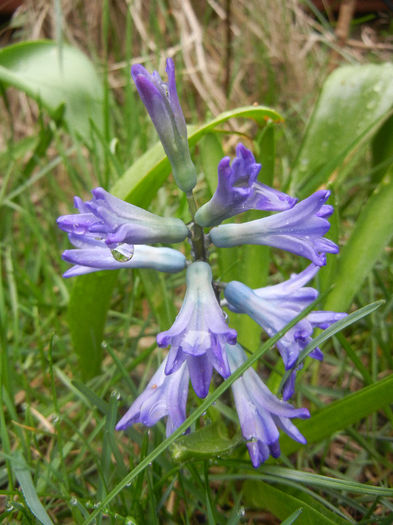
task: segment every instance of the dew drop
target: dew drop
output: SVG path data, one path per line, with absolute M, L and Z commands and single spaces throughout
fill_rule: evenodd
M 118 391 L 114 390 L 111 393 L 111 398 L 118 400 L 120 400 L 121 395 L 120 394 Z
M 78 235 L 84 235 L 87 231 L 87 230 L 86 226 L 76 223 L 74 223 L 73 228 L 73 233 L 77 234 Z
M 70 505 L 75 506 L 78 504 L 78 500 L 74 497 L 73 496 L 70 500 Z
M 118 262 L 125 263 L 125 262 L 129 262 L 132 258 L 134 254 L 134 246 L 129 244 L 124 243 L 119 245 L 115 248 L 111 250 L 111 253 L 114 259 Z
M 244 517 L 245 515 L 245 509 L 244 507 L 240 507 L 238 513 L 239 517 Z

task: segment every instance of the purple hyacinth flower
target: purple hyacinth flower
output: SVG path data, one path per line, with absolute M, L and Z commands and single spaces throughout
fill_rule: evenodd
M 307 443 L 306 439 L 292 423 L 290 419 L 297 418 L 305 419 L 310 417 L 309 412 L 306 408 L 297 409 L 288 403 L 279 399 L 272 394 L 253 369 L 249 368 L 242 376 L 233 383 L 232 388 L 243 437 L 246 441 L 252 464 L 256 468 L 271 455 L 276 458 L 280 456 L 279 435 L 280 428 L 293 439 L 303 444 Z M 240 345 L 226 346 L 229 364 L 232 373 L 248 359 Z
M 172 59 L 167 59 L 166 66 L 166 71 L 168 75 L 168 82 L 163 82 L 156 70 L 151 74 L 141 65 L 134 65 L 131 70 L 131 74 L 141 98 L 148 112 L 171 164 L 176 184 L 185 192 L 190 192 L 196 184 L 196 171 L 191 159 L 188 144 L 186 123 L 180 105 L 176 88 L 174 63 Z
M 132 245 L 124 243 L 120 244 L 112 251 L 103 240 L 97 239 L 89 235 L 79 235 L 71 233 L 69 236 L 71 242 L 77 249 L 65 250 L 61 257 L 66 261 L 74 265 L 62 275 L 65 277 L 72 277 L 102 270 L 106 270 L 126 268 L 149 268 L 164 272 L 173 273 L 182 271 L 186 265 L 186 260 L 184 255 L 179 251 L 169 248 L 153 247 L 145 245 Z
M 172 243 L 184 241 L 188 234 L 188 230 L 186 226 L 180 219 L 160 217 L 115 197 L 101 188 L 92 189 L 93 199 L 85 202 L 78 197 L 74 198 L 75 208 L 80 212 L 77 214 L 60 216 L 57 220 L 58 227 L 68 233 L 83 236 L 89 235 L 97 239 L 103 239 L 110 248 L 114 248 L 120 244 Z
M 319 268 L 311 263 L 302 273 L 293 276 L 288 280 L 276 285 L 253 290 L 242 283 L 235 281 L 230 282 L 226 287 L 224 292 L 229 308 L 239 313 L 246 313 L 260 325 L 267 333 L 271 337 L 282 329 L 305 308 L 317 298 L 318 294 L 317 290 L 304 286 L 317 272 Z M 342 313 L 319 311 L 313 311 L 288 331 L 276 344 L 284 363 L 286 370 L 292 370 L 296 365 L 300 353 L 311 341 L 311 337 L 315 326 L 324 329 L 348 314 Z M 294 378 L 292 376 L 285 389 L 285 398 L 291 397 L 293 390 Z M 323 355 L 320 349 L 316 348 L 309 355 L 315 359 L 322 360 Z
M 223 220 L 248 210 L 253 209 L 267 211 L 281 211 L 291 209 L 298 200 L 267 186 L 257 181 L 257 177 L 261 168 L 261 164 L 256 163 L 254 155 L 242 144 L 238 144 L 236 148 L 236 157 L 230 166 L 230 157 L 223 157 L 218 166 L 218 185 L 213 197 L 196 212 L 195 219 L 198 224 L 204 227 L 219 225 Z
M 214 367 L 224 379 L 231 374 L 224 347 L 225 343 L 234 344 L 237 336 L 236 331 L 228 327 L 223 313 L 217 301 L 212 285 L 212 273 L 209 264 L 199 261 L 191 264 L 187 270 L 187 290 L 181 309 L 173 325 L 169 330 L 159 333 L 157 337 L 157 342 L 160 347 L 171 345 L 165 370 L 166 374 L 173 374 L 186 360 L 189 369 L 191 381 L 196 394 L 202 398 L 207 395 Z
M 175 431 L 186 419 L 186 406 L 188 394 L 189 380 L 189 373 L 186 365 L 181 366 L 178 370 L 169 376 L 165 374 L 166 358 L 154 375 L 143 392 L 138 396 L 129 409 L 116 425 L 116 430 L 123 430 L 136 423 L 141 423 L 148 427 L 155 425 L 162 418 L 167 416 L 166 431 L 167 437 Z
M 320 190 L 295 205 L 292 209 L 278 213 L 269 217 L 243 223 L 221 225 L 212 229 L 210 235 L 212 242 L 219 247 L 228 247 L 247 244 L 267 245 L 285 250 L 310 259 L 315 265 L 322 266 L 326 264 L 326 253 L 338 253 L 338 246 L 330 240 L 323 237 L 331 227 L 326 218 L 331 215 L 333 208 L 325 203 L 331 193 L 326 190 Z

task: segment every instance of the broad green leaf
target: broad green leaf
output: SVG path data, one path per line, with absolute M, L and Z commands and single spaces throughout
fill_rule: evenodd
M 172 448 L 172 456 L 177 461 L 183 461 L 190 458 L 208 458 L 212 456 L 216 457 L 230 452 L 239 442 L 239 437 L 229 438 L 226 427 L 221 422 L 215 422 L 178 439 Z
M 80 276 L 76 278 L 73 286 L 68 307 L 68 321 L 71 333 L 73 347 L 79 358 L 79 364 L 83 379 L 90 379 L 99 373 L 103 356 L 102 343 L 105 322 L 112 294 L 118 275 L 118 270 L 109 272 L 99 272 Z
M 339 166 L 344 164 L 347 171 L 349 161 L 354 159 L 361 144 L 369 141 L 388 115 L 393 103 L 393 65 L 389 64 L 378 65 L 373 64 L 346 66 L 337 69 L 329 76 L 322 89 L 321 93 L 306 130 L 304 139 L 292 171 L 292 190 L 298 195 L 304 197 L 328 181 Z
M 387 244 L 393 235 L 393 168 L 385 176 L 369 199 L 356 222 L 353 232 L 341 252 L 336 269 L 335 282 L 335 287 L 328 296 L 324 307 L 327 310 L 344 311 L 348 309 L 354 296 L 360 288 L 364 280 Z
M 38 102 L 53 116 L 57 114 L 60 106 L 65 105 L 64 120 L 72 133 L 80 135 L 86 142 L 90 142 L 90 119 L 94 121 L 98 129 L 102 129 L 102 113 L 103 91 L 100 80 L 90 60 L 78 49 L 64 44 L 60 49 L 54 41 L 45 40 L 19 43 L 0 49 L 0 82 L 7 86 L 12 86 L 24 92 Z
M 349 394 L 343 399 L 333 402 L 328 406 L 312 414 L 310 420 L 296 421 L 296 425 L 301 432 L 306 438 L 309 443 L 315 443 L 332 436 L 335 432 L 346 429 L 363 418 L 392 403 L 393 401 L 393 373 L 387 377 L 354 393 Z M 281 435 L 280 442 L 282 450 L 287 455 L 292 453 L 302 447 L 302 445 L 292 440 L 286 435 Z
M 296 525 L 308 525 L 312 524 L 325 525 L 335 525 L 348 523 L 347 521 L 325 508 L 309 497 L 307 502 L 289 493 L 286 487 L 284 488 L 273 486 L 262 481 L 252 481 L 248 480 L 244 484 L 243 490 L 248 504 L 255 508 L 268 510 L 282 521 L 288 518 L 301 507 L 303 512 L 297 517 Z
M 24 458 L 20 452 L 15 452 L 13 456 L 10 459 L 12 469 L 17 479 L 28 507 L 33 514 L 39 521 L 42 525 L 53 525 L 53 523 L 39 499 L 33 482 L 29 468 Z
M 77 277 L 72 290 L 69 306 L 70 329 L 74 346 L 81 359 L 81 368 L 84 378 L 92 377 L 98 373 L 102 358 L 101 343 L 103 336 L 105 321 L 110 301 L 110 297 L 117 278 L 111 274 L 117 272 L 106 272 L 101 275 L 93 274 Z M 160 143 L 157 143 L 136 161 L 115 184 L 111 191 L 116 196 L 124 200 L 130 201 L 135 205 L 147 208 L 158 191 L 170 173 L 170 164 Z M 211 132 L 219 125 L 232 118 L 250 118 L 261 124 L 267 121 L 281 121 L 280 115 L 271 109 L 259 106 L 255 107 L 251 106 L 226 112 L 199 128 L 189 131 L 189 143 L 194 146 L 206 134 Z

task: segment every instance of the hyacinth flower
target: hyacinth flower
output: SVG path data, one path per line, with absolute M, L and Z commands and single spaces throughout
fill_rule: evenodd
M 233 383 L 232 388 L 243 437 L 246 441 L 252 464 L 255 468 L 267 460 L 271 454 L 275 459 L 280 456 L 279 435 L 280 428 L 293 439 L 305 445 L 307 441 L 290 420 L 294 418 L 306 419 L 310 417 L 308 410 L 304 408 L 297 409 L 287 402 L 280 400 L 270 392 L 253 368 L 249 368 L 242 376 Z M 236 344 L 235 346 L 226 347 L 231 374 L 248 359 L 240 345 Z
M 186 124 L 177 94 L 174 61 L 168 57 L 166 64 L 166 70 L 168 77 L 168 82 L 163 81 L 156 70 L 151 74 L 141 65 L 134 65 L 131 70 L 131 74 L 143 103 L 147 110 L 154 125 L 170 162 L 175 180 L 180 189 L 187 193 L 191 192 L 196 183 L 196 171 L 191 159 L 188 145 Z
M 312 264 L 299 274 L 291 276 L 289 280 L 273 286 L 252 290 L 244 284 L 236 281 L 230 282 L 226 287 L 224 292 L 229 308 L 240 313 L 246 313 L 263 328 L 271 338 L 282 329 L 303 310 L 317 298 L 318 292 L 312 288 L 303 286 L 318 272 L 318 267 Z M 346 314 L 326 311 L 312 311 L 287 332 L 276 344 L 284 363 L 285 369 L 290 370 L 295 369 L 300 352 L 312 341 L 311 337 L 315 326 L 324 329 L 346 316 Z M 295 376 L 293 374 L 283 390 L 286 399 L 292 396 Z M 315 348 L 309 355 L 315 359 L 322 360 L 323 354 L 319 348 Z
M 62 275 L 67 278 L 103 270 L 108 270 L 126 268 L 148 268 L 157 270 L 163 272 L 174 273 L 182 271 L 186 265 L 186 260 L 184 255 L 180 252 L 171 248 L 159 247 L 153 247 L 145 245 L 132 245 L 124 243 L 118 245 L 115 249 L 111 250 L 104 241 L 88 235 L 78 235 L 71 233 L 68 238 L 77 249 L 65 250 L 61 257 L 66 261 L 74 265 Z
M 224 220 L 247 210 L 278 211 L 288 210 L 296 204 L 298 200 L 257 181 L 257 178 L 261 168 L 261 164 L 256 163 L 254 155 L 241 143 L 236 146 L 236 157 L 230 165 L 230 157 L 223 157 L 218 166 L 218 185 L 213 197 L 196 212 L 195 219 L 198 224 L 205 227 L 218 225 Z
M 323 237 L 329 229 L 331 224 L 325 219 L 333 213 L 333 207 L 325 204 L 330 195 L 328 190 L 319 190 L 290 209 L 265 218 L 243 223 L 219 225 L 210 231 L 210 239 L 217 247 L 228 247 L 246 244 L 266 245 L 282 249 L 307 258 L 317 265 L 322 266 L 326 264 L 326 253 L 338 253 L 338 246 L 330 240 Z
M 212 272 L 210 266 L 206 262 L 198 261 L 191 264 L 187 269 L 186 279 L 187 285 L 186 294 L 181 309 L 172 326 L 169 330 L 159 333 L 157 337 L 157 342 L 160 347 L 171 345 L 165 370 L 165 374 L 172 374 L 187 360 L 192 385 L 197 395 L 202 398 L 207 396 L 214 367 L 223 378 L 230 376 L 230 370 L 225 350 L 225 343 L 234 344 L 238 335 L 235 330 L 228 327 L 223 313 L 216 298 L 212 285 Z
M 167 416 L 166 431 L 166 437 L 171 434 L 183 423 L 186 418 L 186 406 L 188 394 L 189 382 L 189 373 L 185 362 L 177 371 L 170 375 L 165 375 L 166 358 L 153 376 L 142 394 L 139 395 L 128 410 L 116 425 L 116 430 L 124 430 L 132 425 L 136 423 L 141 423 L 148 427 L 155 425 L 160 419 Z
M 89 201 L 83 201 L 79 197 L 75 197 L 74 204 L 79 213 L 60 216 L 57 220 L 57 226 L 66 232 L 83 237 L 91 237 L 103 240 L 109 248 L 116 248 L 119 244 L 174 243 L 183 241 L 188 235 L 188 230 L 185 224 L 180 219 L 160 217 L 145 210 L 113 196 L 102 188 L 98 187 L 92 190 L 93 199 Z

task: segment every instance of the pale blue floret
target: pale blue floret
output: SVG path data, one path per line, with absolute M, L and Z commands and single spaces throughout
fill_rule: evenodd
M 280 455 L 279 436 L 279 429 L 283 430 L 293 439 L 305 445 L 306 440 L 290 420 L 294 418 L 306 419 L 310 416 L 306 408 L 295 409 L 292 405 L 275 397 L 262 381 L 253 368 L 249 368 L 242 376 L 233 383 L 232 389 L 243 436 L 246 441 L 252 463 L 255 468 L 267 460 L 270 455 L 276 458 Z M 240 345 L 236 344 L 235 346 L 226 346 L 229 364 L 232 373 L 248 359 Z
M 189 193 L 196 184 L 196 171 L 191 159 L 188 145 L 186 124 L 179 102 L 176 88 L 174 63 L 172 59 L 167 59 L 166 70 L 168 77 L 168 82 L 163 82 L 156 70 L 151 74 L 141 65 L 134 65 L 131 70 L 132 77 L 142 100 L 158 133 L 161 142 L 171 164 L 176 183 L 183 191 Z
M 57 225 L 63 230 L 81 237 L 86 236 L 103 240 L 111 248 L 116 248 L 120 243 L 133 244 L 174 243 L 183 241 L 188 235 L 188 229 L 181 219 L 161 217 L 113 196 L 102 188 L 98 187 L 92 190 L 93 198 L 89 201 L 83 201 L 78 197 L 74 198 L 75 207 L 80 213 L 61 216 L 57 219 Z
M 246 313 L 262 327 L 271 338 L 282 329 L 303 310 L 317 298 L 318 294 L 317 290 L 304 286 L 317 272 L 319 268 L 311 263 L 301 274 L 294 275 L 288 280 L 276 285 L 253 290 L 241 282 L 233 281 L 226 286 L 224 293 L 230 309 L 240 313 Z M 312 311 L 285 334 L 276 344 L 284 363 L 286 370 L 294 370 L 296 366 L 300 352 L 312 341 L 311 337 L 315 326 L 324 329 L 346 316 L 346 314 L 327 311 Z M 293 395 L 294 378 L 293 374 L 284 389 L 284 398 L 287 399 Z M 315 359 L 323 360 L 323 355 L 320 349 L 316 348 L 309 355 Z
M 195 219 L 198 224 L 205 227 L 218 225 L 224 220 L 247 210 L 280 211 L 292 208 L 298 200 L 257 181 L 257 177 L 261 168 L 261 164 L 256 163 L 254 156 L 242 143 L 236 147 L 236 157 L 230 165 L 230 157 L 223 157 L 218 166 L 218 185 L 213 197 L 196 212 Z
M 75 234 L 69 234 L 70 241 L 77 249 L 65 250 L 61 257 L 66 261 L 74 265 L 62 275 L 65 277 L 71 277 L 103 270 L 112 270 L 124 268 L 148 268 L 163 272 L 174 273 L 182 271 L 186 266 L 186 260 L 184 255 L 180 252 L 171 248 L 161 247 L 153 247 L 146 245 L 131 245 L 124 243 L 120 244 L 114 251 L 110 249 L 103 240 L 97 240 L 91 237 L 85 236 L 79 236 Z
M 338 246 L 330 240 L 323 237 L 331 227 L 326 218 L 332 213 L 333 207 L 324 204 L 331 194 L 326 190 L 320 190 L 297 204 L 289 210 L 280 212 L 269 217 L 243 223 L 219 225 L 210 231 L 210 239 L 217 247 L 228 247 L 246 244 L 266 245 L 282 249 L 309 259 L 316 265 L 321 266 L 326 264 L 326 253 L 338 253 Z
M 154 375 L 143 392 L 137 398 L 125 414 L 116 425 L 116 430 L 124 430 L 132 425 L 136 423 L 141 423 L 148 427 L 155 425 L 160 419 L 167 416 L 166 431 L 167 437 L 171 434 L 183 423 L 186 418 L 186 406 L 188 394 L 189 382 L 189 374 L 187 366 L 184 364 L 177 371 L 170 375 L 165 375 L 166 358 Z
M 159 333 L 157 337 L 157 342 L 160 347 L 171 346 L 165 371 L 168 374 L 173 374 L 186 360 L 190 373 L 191 381 L 196 394 L 202 398 L 207 395 L 214 367 L 224 378 L 230 376 L 230 371 L 224 347 L 225 343 L 235 344 L 237 335 L 235 330 L 228 327 L 212 287 L 212 273 L 209 264 L 198 261 L 191 264 L 187 270 L 187 285 L 186 294 L 180 311 L 173 325 L 169 330 Z

